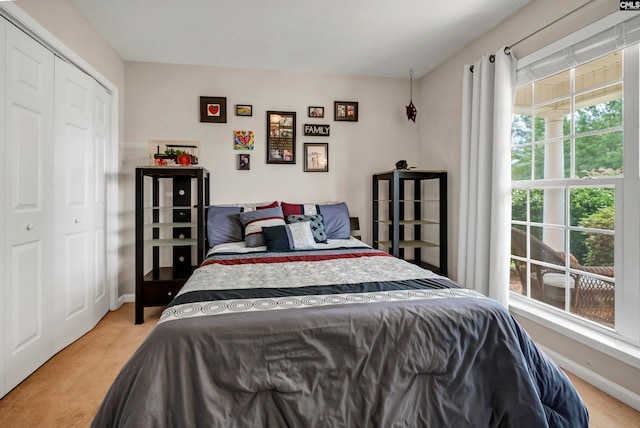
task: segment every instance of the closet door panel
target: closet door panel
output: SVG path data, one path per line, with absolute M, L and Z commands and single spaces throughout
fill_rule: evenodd
M 57 195 L 55 206 L 56 232 L 54 243 L 58 248 L 54 253 L 56 260 L 54 272 L 56 295 L 56 319 L 59 324 L 55 337 L 56 350 L 62 349 L 93 327 L 94 276 L 94 234 L 93 227 L 94 161 L 92 124 L 93 116 L 93 79 L 75 67 L 57 58 L 55 59 L 56 117 L 55 164 L 60 166 L 54 176 L 54 186 L 61 191 Z
M 36 241 L 13 246 L 11 250 L 11 269 L 12 275 L 10 283 L 11 288 L 10 293 L 12 297 L 11 305 L 14 310 L 12 316 L 11 323 L 14 327 L 11 332 L 11 340 L 14 353 L 19 353 L 25 348 L 41 339 L 44 333 L 40 296 L 42 295 L 44 285 L 42 279 L 40 266 L 34 266 L 33 262 L 42 260 L 42 244 Z
M 0 196 L 2 199 L 0 202 L 0 217 L 0 399 L 7 393 L 5 377 L 5 358 L 4 354 L 5 344 L 5 309 L 3 304 L 6 300 L 5 288 L 6 282 L 4 261 L 8 258 L 5 255 L 5 212 L 4 207 L 5 201 L 4 196 Z M 5 59 L 6 49 L 6 20 L 0 17 L 0 160 L 0 168 L 4 168 L 5 158 L 5 132 L 6 128 L 5 123 L 5 71 L 6 63 Z M 4 195 L 6 192 L 4 173 L 0 173 L 0 194 Z
M 94 80 L 94 99 L 93 122 L 94 144 L 94 168 L 93 172 L 95 185 L 94 192 L 94 229 L 95 233 L 94 242 L 95 267 L 94 290 L 94 323 L 98 322 L 107 312 L 109 307 L 109 299 L 107 291 L 106 278 L 106 192 L 107 146 L 110 135 L 110 97 L 107 91 Z
M 3 205 L 5 239 L 3 240 L 4 264 L 4 293 L 5 334 L 4 341 L 6 390 L 10 390 L 53 355 L 53 290 L 51 282 L 53 242 L 53 194 L 51 188 L 53 145 L 53 99 L 54 95 L 53 68 L 53 54 L 11 24 L 6 23 L 5 60 L 6 64 L 4 108 L 5 114 L 4 180 Z

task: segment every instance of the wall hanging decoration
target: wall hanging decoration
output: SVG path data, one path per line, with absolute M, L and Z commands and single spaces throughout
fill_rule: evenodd
M 304 143 L 304 172 L 328 172 L 329 168 L 328 161 L 328 143 Z
M 305 136 L 321 136 L 326 137 L 330 135 L 330 126 L 323 124 L 304 124 L 303 128 Z
M 324 118 L 324 107 L 316 106 L 309 106 L 308 109 L 308 117 L 315 118 Z
M 408 120 L 412 120 L 415 124 L 416 114 L 417 116 L 417 110 L 412 101 L 412 80 L 413 70 L 410 70 L 410 101 L 409 105 L 406 106 L 406 112 Z
M 236 116 L 252 116 L 252 105 L 241 104 L 237 104 L 239 105 L 236 105 Z
M 234 150 L 254 150 L 254 131 L 234 130 Z
M 267 164 L 295 164 L 296 112 L 267 111 Z
M 358 102 L 334 101 L 334 121 L 345 121 L 358 122 Z
M 200 97 L 200 122 L 227 123 L 227 115 L 226 108 L 227 102 L 226 97 L 204 97 Z
M 237 155 L 238 162 L 237 166 L 238 170 L 250 170 L 250 155 L 248 154 L 241 154 Z

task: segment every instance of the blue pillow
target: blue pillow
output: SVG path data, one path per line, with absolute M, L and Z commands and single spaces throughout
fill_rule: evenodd
M 285 223 L 281 207 L 270 208 L 247 212 L 240 213 L 240 220 L 245 230 L 245 242 L 247 247 L 256 247 L 265 245 L 265 240 L 262 232 L 262 228 L 271 226 L 284 225 Z
M 305 215 L 301 214 L 299 215 L 290 215 L 286 217 L 287 224 L 288 223 L 309 222 L 312 233 L 314 237 L 315 242 L 320 243 L 327 243 L 327 237 L 324 224 L 322 215 L 318 214 L 312 215 Z
M 210 247 L 223 243 L 232 242 L 238 242 L 243 241 L 243 233 L 239 215 L 242 211 L 242 207 L 224 206 L 209 206 L 207 209 L 207 235 Z
M 350 239 L 350 218 L 348 209 L 346 203 L 342 202 L 337 204 L 327 205 L 318 205 L 318 210 L 323 218 L 326 235 L 328 239 Z

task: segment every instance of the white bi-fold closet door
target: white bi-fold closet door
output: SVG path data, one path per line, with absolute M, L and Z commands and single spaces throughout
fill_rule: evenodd
M 106 145 L 109 130 L 108 113 L 109 98 L 106 90 L 92 78 L 74 66 L 57 57 L 54 64 L 55 72 L 55 136 L 53 162 L 55 168 L 53 186 L 56 195 L 54 199 L 54 247 L 53 251 L 54 271 L 59 294 L 54 316 L 60 323 L 55 345 L 58 350 L 63 348 L 89 330 L 108 311 L 108 296 L 106 291 L 105 270 L 106 257 L 105 246 L 105 179 Z
M 0 321 L 3 357 L 0 361 L 3 378 L 0 397 L 5 394 L 57 352 L 91 329 L 109 308 L 105 282 L 105 154 L 109 125 L 109 94 L 88 75 L 58 57 L 12 24 L 3 20 L 2 42 L 4 67 L 0 73 L 0 82 L 4 87 L 3 107 L 4 119 L 3 149 L 0 158 L 1 173 L 3 177 L 3 207 L 1 224 L 3 228 L 0 295 L 2 302 Z

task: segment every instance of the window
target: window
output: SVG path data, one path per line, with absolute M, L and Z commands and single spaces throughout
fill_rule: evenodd
M 639 283 L 632 278 L 639 278 L 638 247 L 640 236 L 637 201 L 640 194 L 638 145 L 638 107 L 639 101 L 638 44 L 602 52 L 602 43 L 584 40 L 572 51 L 565 50 L 521 69 L 519 64 L 513 111 L 511 156 L 512 174 L 512 239 L 510 287 L 513 296 L 542 306 L 569 319 L 637 342 Z M 599 34 L 593 37 L 600 40 L 615 39 L 620 29 L 611 30 L 608 34 Z M 567 61 L 574 61 L 574 67 L 566 68 Z

